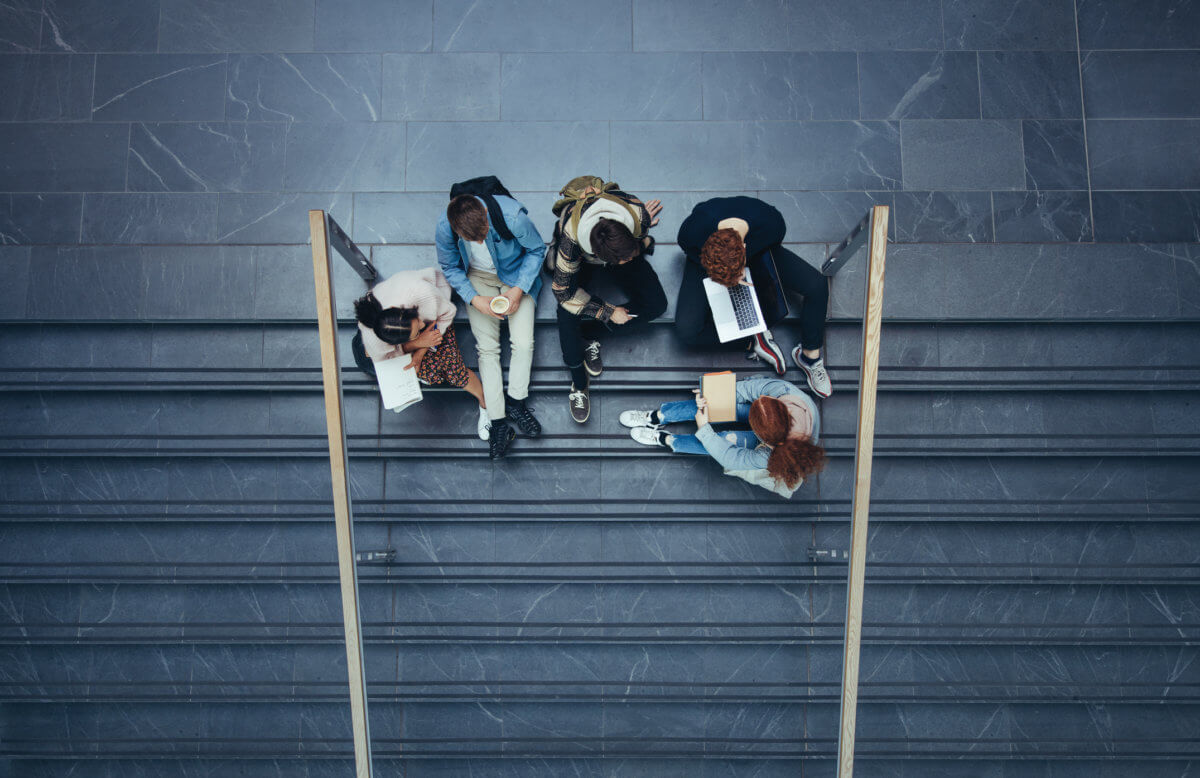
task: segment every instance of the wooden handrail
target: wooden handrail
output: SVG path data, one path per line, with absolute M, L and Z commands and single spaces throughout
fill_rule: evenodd
M 372 772 L 364 664 L 361 643 L 361 622 L 347 462 L 342 390 L 337 345 L 336 307 L 330 262 L 326 216 L 322 210 L 309 210 L 309 216 L 326 417 L 330 456 L 334 517 L 351 708 L 351 720 L 357 778 L 371 778 Z
M 838 748 L 838 778 L 852 778 L 853 772 L 862 616 L 876 404 L 887 235 L 889 210 L 888 206 L 874 206 L 872 210 L 865 307 L 863 326 L 861 376 L 859 389 L 851 522 L 851 542 L 850 547 Z

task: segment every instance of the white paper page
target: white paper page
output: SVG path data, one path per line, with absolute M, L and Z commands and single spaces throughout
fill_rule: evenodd
M 404 369 L 413 360 L 410 354 L 404 353 L 397 356 L 374 362 L 378 383 L 385 408 L 391 410 L 406 407 L 421 400 L 422 394 L 419 381 L 414 370 Z

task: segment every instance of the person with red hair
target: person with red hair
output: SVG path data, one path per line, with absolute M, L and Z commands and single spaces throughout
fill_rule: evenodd
M 789 498 L 807 476 L 823 469 L 826 459 L 824 449 L 818 444 L 820 421 L 815 402 L 794 385 L 781 379 L 758 377 L 739 380 L 736 386 L 737 420 L 749 424 L 750 429 L 718 433 L 710 426 L 705 398 L 663 403 L 657 410 L 624 410 L 619 418 L 622 425 L 630 428 L 631 437 L 639 444 L 669 448 L 676 453 L 710 456 L 723 466 L 725 474 L 737 477 Z M 698 430 L 694 435 L 667 433 L 664 426 L 694 419 Z
M 784 298 L 790 295 L 803 299 L 799 308 L 800 342 L 791 351 L 792 360 L 804 375 L 813 394 L 826 399 L 833 391 L 822 353 L 829 291 L 827 279 L 814 267 L 783 245 L 787 228 L 780 210 L 762 200 L 745 196 L 715 198 L 698 203 L 679 228 L 677 241 L 686 258 L 674 319 L 676 335 L 687 346 L 709 348 L 721 345 L 703 284 L 705 277 L 728 288 L 747 282 L 747 269 L 768 328 L 781 324 L 789 309 Z M 779 376 L 784 376 L 789 366 L 770 329 L 751 336 L 746 344 L 750 356 L 770 366 Z

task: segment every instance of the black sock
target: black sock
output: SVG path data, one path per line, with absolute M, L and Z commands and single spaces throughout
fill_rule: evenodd
M 802 350 L 799 354 L 800 359 L 803 364 L 810 366 L 814 364 L 821 359 L 820 355 L 814 358 L 811 358 L 803 354 Z
M 652 423 L 657 424 L 662 424 L 662 418 L 659 410 L 655 408 L 651 413 L 650 419 Z

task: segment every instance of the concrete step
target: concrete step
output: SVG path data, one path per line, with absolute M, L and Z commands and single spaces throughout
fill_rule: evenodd
M 753 642 L 767 644 L 842 643 L 845 582 L 791 583 L 415 583 L 399 580 L 394 583 L 361 582 L 360 593 L 364 635 L 369 642 L 560 643 L 692 644 Z M 1169 585 L 1133 584 L 1092 584 L 890 583 L 872 583 L 865 598 L 863 637 L 868 642 L 955 644 L 987 640 L 996 644 L 1191 645 L 1200 639 L 1200 627 L 1177 614 L 1190 614 L 1200 590 L 1193 581 Z M 236 642 L 278 642 L 293 639 L 337 642 L 341 633 L 339 594 L 336 584 L 117 584 L 57 582 L 53 584 L 5 584 L 0 592 L 14 623 L 0 625 L 0 644 L 173 643 L 209 640 Z
M 1196 320 L 1200 312 L 1200 272 L 1196 244 L 965 244 L 921 243 L 889 245 L 884 316 L 893 321 L 965 320 L 978 321 Z M 26 295 L 11 294 L 0 318 L 37 321 L 315 321 L 311 251 L 300 242 L 281 246 L 34 246 L 9 260 L 16 276 L 29 278 Z M 862 319 L 864 262 L 860 256 L 848 264 L 833 281 L 829 315 L 835 320 Z M 436 264 L 433 245 L 374 246 L 371 257 L 381 275 Z M 671 318 L 684 260 L 679 248 L 663 243 L 651 258 L 671 302 L 666 318 Z M 366 287 L 345 262 L 333 263 L 339 316 L 352 319 L 352 302 Z M 788 244 L 811 264 L 821 265 L 827 244 Z M 539 319 L 553 320 L 555 301 L 547 289 L 538 300 Z
M 356 531 L 357 552 L 380 556 L 359 562 L 359 581 L 375 584 L 391 581 L 431 584 L 474 583 L 795 583 L 844 581 L 849 529 L 842 523 L 657 522 L 651 523 L 479 523 L 471 525 L 395 522 Z M 1182 524 L 1108 523 L 1059 523 L 1044 519 L 1034 528 L 1007 523 L 892 522 L 875 525 L 869 538 L 868 583 L 1038 585 L 1118 584 L 1191 585 L 1200 570 L 1200 550 L 1192 545 L 1194 530 Z M 328 526 L 312 524 L 258 523 L 240 525 L 129 523 L 65 527 L 57 523 L 0 525 L 0 539 L 11 557 L 0 564 L 0 579 L 20 584 L 63 582 L 129 585 L 337 584 L 333 537 Z
M 370 711 L 373 751 L 377 757 L 501 756 L 679 756 L 830 757 L 836 752 L 837 703 L 713 703 L 440 703 L 375 704 Z M 7 705 L 11 714 L 1 754 L 12 757 L 122 757 L 136 750 L 148 756 L 176 756 L 286 758 L 350 755 L 349 709 L 342 703 L 309 703 L 302 708 L 276 703 L 244 703 L 210 706 L 126 703 L 79 706 L 52 704 Z M 951 709 L 937 703 L 863 703 L 858 707 L 863 733 L 856 745 L 864 759 L 883 756 L 933 757 L 1144 758 L 1148 751 L 1161 758 L 1196 758 L 1200 748 L 1193 736 L 1200 723 L 1200 706 L 1122 703 L 1107 706 L 1099 741 L 1094 713 L 1086 705 L 960 704 Z M 936 735 L 917 739 L 908 736 L 914 726 Z M 98 737 L 78 737 L 90 731 Z
M 91 394 L 86 392 L 12 393 L 0 396 L 0 416 L 9 434 L 0 456 L 94 455 L 99 456 L 326 456 L 327 446 L 323 399 L 318 393 L 274 392 Z M 1187 456 L 1200 450 L 1200 416 L 1194 413 L 1195 392 L 1149 392 L 1134 399 L 1125 392 L 1094 392 L 1084 404 L 1071 392 L 906 392 L 878 396 L 875 456 Z M 474 400 L 460 391 L 410 408 L 400 414 L 384 412 L 376 395 L 349 395 L 344 405 L 349 451 L 355 457 L 480 459 L 488 454 L 475 433 L 478 411 Z M 545 430 L 540 439 L 520 439 L 509 457 L 585 458 L 619 457 L 672 460 L 663 451 L 634 443 L 615 418 L 626 408 L 650 408 L 682 395 L 677 392 L 604 392 L 598 387 L 592 398 L 592 420 L 585 426 L 571 421 L 565 396 L 537 392 L 531 399 Z M 823 444 L 832 456 L 852 455 L 857 403 L 854 392 L 844 390 L 821 402 Z
M 1200 386 L 1200 364 L 1193 345 L 1200 336 L 1200 323 L 1126 323 L 1113 321 L 1069 324 L 992 324 L 986 323 L 890 324 L 883 327 L 879 385 L 881 391 L 1106 391 L 1196 391 Z M 18 324 L 2 327 L 4 368 L 0 373 L 0 391 L 63 391 L 130 392 L 156 390 L 198 392 L 296 390 L 320 392 L 320 358 L 312 325 L 262 324 L 223 324 L 195 325 L 162 323 L 141 325 Z M 698 373 L 722 368 L 748 374 L 764 373 L 760 365 L 746 361 L 739 351 L 696 352 L 681 348 L 666 323 L 635 339 L 612 338 L 604 347 L 605 374 L 595 385 L 606 390 L 677 390 L 693 386 Z M 827 331 L 827 364 L 836 388 L 857 385 L 861 328 L 857 323 L 831 324 Z M 540 325 L 531 384 L 538 390 L 565 391 L 568 379 L 562 367 L 554 325 Z M 342 327 L 341 355 L 345 392 L 373 394 L 376 385 L 354 367 L 348 344 L 354 330 Z M 475 366 L 474 341 L 467 326 L 459 326 L 460 344 L 468 365 Z M 796 325 L 775 328 L 778 340 L 787 351 L 799 340 Z M 791 380 L 804 381 L 792 366 Z
M 611 778 L 614 774 L 631 778 L 712 778 L 747 775 L 757 778 L 791 778 L 801 772 L 811 778 L 833 778 L 838 773 L 834 754 L 811 750 L 802 758 L 756 758 L 752 755 L 703 757 L 567 756 L 528 758 L 374 758 L 374 769 L 413 778 L 455 778 L 466 774 L 478 778 L 517 778 L 521 776 L 562 774 L 587 778 Z M 1003 757 L 959 756 L 937 759 L 900 756 L 859 756 L 855 762 L 855 775 L 870 778 L 971 778 L 989 776 L 1020 778 L 1032 774 L 1069 778 L 1163 778 L 1167 776 L 1186 778 L 1197 762 L 1187 757 L 1152 759 L 1137 756 L 1127 757 L 1111 754 L 1098 757 L 1084 756 L 1077 758 L 1023 756 L 1019 760 Z M 141 761 L 130 759 L 77 760 L 67 759 L 10 761 L 33 778 L 57 778 L 65 770 L 80 778 L 117 778 L 153 769 L 161 774 L 182 775 L 197 771 L 214 775 L 234 774 L 251 778 L 271 778 L 281 774 L 306 778 L 333 778 L 354 770 L 353 759 L 325 757 L 318 759 L 281 759 L 157 758 Z
M 403 519 L 440 525 L 513 522 L 676 523 L 747 520 L 775 523 L 848 520 L 850 512 L 852 461 L 838 457 L 787 501 L 718 476 L 701 461 L 678 457 L 657 459 L 657 468 L 647 469 L 644 460 L 569 461 L 553 463 L 508 458 L 499 462 L 389 459 L 354 460 L 350 472 L 356 524 L 374 526 Z M 7 523 L 54 523 L 70 534 L 77 525 L 128 522 L 236 524 L 255 522 L 329 525 L 329 468 L 317 458 L 193 458 L 131 457 L 36 457 L 0 460 L 0 514 Z M 1200 482 L 1193 478 L 1197 458 L 1057 458 L 1050 468 L 1043 457 L 880 458 L 873 467 L 872 522 L 1004 522 L 1014 526 L 1050 521 L 1072 523 L 1188 523 L 1200 520 Z
M 725 644 L 693 646 L 596 644 L 528 645 L 497 642 L 463 646 L 451 644 L 368 644 L 364 661 L 371 702 L 555 701 L 702 702 L 836 702 L 840 683 L 841 646 Z M 206 703 L 265 702 L 315 703 L 348 700 L 344 651 L 338 645 L 295 642 L 284 646 L 202 643 L 171 645 L 29 645 L 0 647 L 8 671 L 0 691 L 0 703 L 29 699 L 61 703 L 136 702 Z M 1200 702 L 1197 647 L 1154 646 L 981 645 L 867 645 L 862 652 L 860 699 L 876 702 L 1071 702 L 1091 704 L 1147 702 L 1165 705 L 1192 705 Z M 89 668 L 88 679 L 79 679 L 75 668 Z

